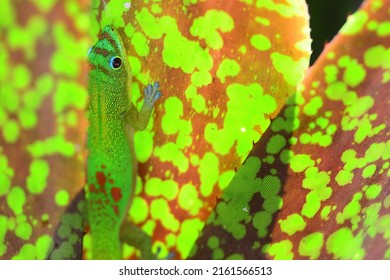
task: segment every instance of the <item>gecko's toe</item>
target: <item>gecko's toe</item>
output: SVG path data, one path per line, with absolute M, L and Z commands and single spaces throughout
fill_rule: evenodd
M 152 85 L 150 84 L 149 83 L 145 89 L 145 94 L 147 95 L 151 95 L 152 91 Z
M 161 91 L 158 90 L 155 95 L 154 100 L 155 101 L 157 101 L 162 95 Z

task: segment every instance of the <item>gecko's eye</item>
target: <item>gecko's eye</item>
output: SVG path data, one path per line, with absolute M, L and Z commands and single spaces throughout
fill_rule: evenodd
M 114 69 L 117 69 L 121 67 L 122 63 L 122 61 L 120 57 L 116 56 L 114 58 L 113 56 L 110 60 L 110 67 Z

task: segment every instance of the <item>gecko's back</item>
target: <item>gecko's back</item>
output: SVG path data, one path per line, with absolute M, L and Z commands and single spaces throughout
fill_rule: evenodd
M 124 216 L 127 210 L 133 190 L 134 179 L 133 158 L 132 151 L 126 134 L 123 115 L 129 107 L 128 88 L 131 82 L 130 68 L 127 62 L 125 50 L 119 34 L 108 25 L 103 30 L 97 42 L 90 50 L 88 58 L 91 65 L 89 81 L 89 115 L 88 144 L 87 175 L 87 189 L 88 220 L 92 235 L 93 259 L 119 259 L 121 255 L 119 236 L 119 230 Z

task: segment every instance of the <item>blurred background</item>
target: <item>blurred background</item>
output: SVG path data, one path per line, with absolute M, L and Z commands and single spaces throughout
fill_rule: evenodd
M 310 16 L 311 16 L 310 23 L 312 29 L 311 34 L 313 41 L 312 45 L 313 51 L 310 62 L 311 66 L 315 61 L 322 51 L 325 43 L 330 41 L 334 37 L 345 22 L 348 15 L 352 14 L 361 4 L 364 0 L 307 0 Z

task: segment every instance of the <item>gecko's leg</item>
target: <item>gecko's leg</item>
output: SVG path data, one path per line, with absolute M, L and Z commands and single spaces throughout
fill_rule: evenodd
M 159 86 L 160 86 L 158 82 L 154 82 L 154 85 L 148 84 L 144 90 L 144 100 L 143 105 L 139 113 L 136 108 L 131 104 L 128 110 L 124 115 L 126 125 L 130 125 L 132 127 L 136 130 L 144 130 L 148 124 L 155 102 L 162 96 Z
M 129 220 L 124 220 L 121 227 L 120 232 L 120 238 L 122 242 L 134 247 L 140 250 L 141 254 L 141 259 L 150 260 L 154 260 L 158 258 L 152 253 L 152 242 L 151 237 L 147 235 L 144 231 Z

